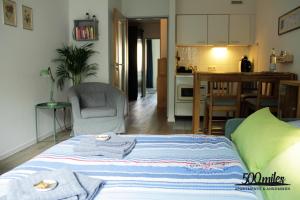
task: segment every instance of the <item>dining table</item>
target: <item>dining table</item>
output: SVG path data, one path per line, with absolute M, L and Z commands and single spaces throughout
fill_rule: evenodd
M 206 82 L 222 80 L 222 81 L 243 82 L 253 82 L 263 80 L 277 80 L 279 85 L 279 81 L 286 80 L 297 80 L 297 75 L 293 73 L 287 72 L 222 72 L 224 73 L 216 72 L 198 72 L 194 71 L 193 74 L 194 78 L 193 79 L 193 106 L 192 129 L 192 133 L 196 134 L 199 133 L 205 133 L 205 130 L 200 128 L 200 110 L 205 108 L 199 107 L 201 106 L 200 102 L 201 92 L 200 87 L 201 81 L 206 81 Z

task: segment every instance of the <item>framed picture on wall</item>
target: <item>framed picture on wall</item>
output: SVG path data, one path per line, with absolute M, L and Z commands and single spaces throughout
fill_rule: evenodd
M 279 17 L 278 22 L 278 35 L 281 35 L 292 31 L 300 28 L 300 6 L 290 11 Z
M 23 24 L 23 28 L 29 30 L 33 30 L 33 19 L 32 8 L 28 7 L 24 5 L 22 5 L 22 10 Z
M 17 26 L 17 22 L 16 7 L 16 2 L 9 0 L 3 0 L 3 14 L 4 24 L 12 26 Z

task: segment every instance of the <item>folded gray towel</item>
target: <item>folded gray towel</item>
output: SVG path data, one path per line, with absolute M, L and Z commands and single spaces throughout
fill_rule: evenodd
M 84 152 L 99 150 L 105 151 L 113 153 L 122 154 L 126 152 L 134 146 L 136 142 L 135 140 L 134 140 L 126 142 L 124 145 L 118 146 L 106 146 L 96 145 L 98 146 L 90 145 L 86 145 L 82 144 L 75 146 L 74 147 L 74 151 L 79 152 L 85 151 Z
M 136 140 L 134 140 L 130 143 L 126 143 L 128 144 L 118 147 L 104 147 L 100 146 L 96 147 L 82 146 L 79 145 L 74 147 L 74 152 L 77 154 L 75 155 L 84 156 L 103 156 L 109 158 L 123 158 L 131 152 L 135 146 L 136 142 Z
M 76 174 L 69 170 L 65 169 L 61 169 L 59 170 L 39 172 L 28 177 L 14 180 L 10 182 L 9 188 L 7 196 L 7 200 L 56 200 L 64 199 L 65 200 L 89 200 L 93 199 L 100 189 L 104 181 L 97 179 L 91 178 L 81 174 Z M 56 188 L 52 190 L 43 192 L 37 190 L 32 186 L 44 179 L 50 179 L 55 180 L 59 183 Z
M 102 141 L 96 140 L 96 137 L 94 136 L 87 136 L 81 139 L 80 141 L 80 145 L 87 146 L 104 146 L 113 147 L 126 145 L 126 144 L 134 142 L 135 138 L 129 138 L 121 137 L 117 135 L 114 133 L 109 132 L 102 135 L 109 135 L 110 137 L 110 139 L 106 141 Z

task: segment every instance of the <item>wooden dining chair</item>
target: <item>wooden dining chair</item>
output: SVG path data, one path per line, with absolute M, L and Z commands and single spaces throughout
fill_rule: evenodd
M 260 109 L 264 107 L 269 107 L 271 112 L 276 113 L 277 113 L 278 107 L 278 102 L 279 84 L 279 80 L 272 79 L 270 80 L 261 80 L 257 81 L 258 85 L 257 93 L 257 97 L 252 98 L 248 98 L 245 100 L 247 109 L 250 110 L 255 111 Z
M 213 114 L 215 112 L 225 112 L 225 113 L 227 117 L 229 113 L 233 112 L 235 115 L 235 117 L 239 117 L 240 113 L 240 98 L 241 86 L 241 82 L 237 82 L 228 80 L 216 80 L 208 82 L 208 95 L 206 103 L 205 116 L 205 125 L 209 134 L 213 133 L 212 132 L 212 128 Z
M 247 112 L 247 108 L 246 99 L 251 98 L 257 98 L 257 93 L 258 85 L 257 81 L 243 81 L 241 84 L 241 105 L 240 116 L 242 117 L 246 117 L 248 113 Z

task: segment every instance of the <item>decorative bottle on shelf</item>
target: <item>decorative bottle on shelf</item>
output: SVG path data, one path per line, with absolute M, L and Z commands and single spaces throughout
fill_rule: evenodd
M 272 72 L 276 72 L 277 71 L 276 64 L 276 55 L 275 50 L 273 47 L 271 53 L 270 57 L 270 61 L 269 70 Z
M 89 20 L 90 20 L 90 15 L 87 11 L 86 15 L 86 19 Z

